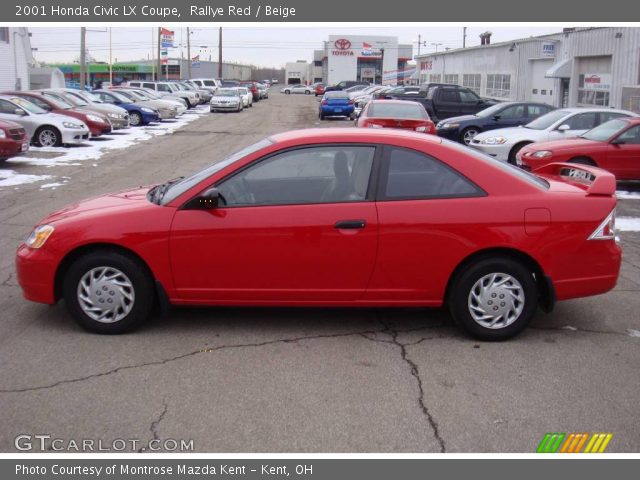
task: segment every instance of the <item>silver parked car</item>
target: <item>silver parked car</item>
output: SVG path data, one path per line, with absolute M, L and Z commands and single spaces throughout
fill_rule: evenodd
M 130 102 L 144 105 L 157 110 L 161 119 L 162 120 L 175 118 L 179 114 L 178 109 L 178 104 L 160 99 L 153 99 L 135 90 L 122 88 L 118 88 L 109 91 L 120 95 L 125 98 Z M 185 109 L 186 111 L 186 107 L 181 107 Z
M 46 147 L 59 146 L 70 144 L 79 144 L 89 139 L 90 131 L 87 125 L 79 119 L 63 115 L 48 112 L 34 104 L 22 98 L 14 96 L 2 95 L 0 99 L 0 119 L 12 121 L 19 124 L 24 128 L 32 143 L 38 146 Z
M 112 105 L 102 103 L 97 97 L 93 96 L 88 92 L 83 92 L 79 90 L 62 88 L 58 89 L 42 89 L 43 95 L 47 95 L 60 98 L 75 106 L 84 110 L 92 111 L 101 113 L 107 116 L 111 124 L 113 129 L 120 129 L 129 127 L 129 116 L 127 111 L 123 108 Z
M 315 91 L 313 87 L 309 85 L 297 84 L 295 85 L 289 85 L 281 89 L 281 93 L 288 94 L 304 94 L 309 95 L 315 93 Z
M 234 111 L 239 112 L 243 110 L 243 101 L 240 92 L 237 88 L 221 88 L 214 94 L 210 102 L 210 112 L 223 111 Z
M 129 81 L 127 85 L 134 87 L 140 87 L 147 88 L 159 92 L 163 92 L 183 99 L 187 104 L 187 108 L 192 108 L 200 103 L 199 95 L 195 92 L 185 90 L 181 90 L 176 86 L 174 82 L 164 81 L 157 82 L 149 81 Z

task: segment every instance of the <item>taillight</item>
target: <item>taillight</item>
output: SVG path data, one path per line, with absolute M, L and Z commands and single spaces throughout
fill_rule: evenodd
M 326 100 L 322 100 L 321 104 L 323 105 L 327 105 L 328 103 L 328 101 Z
M 614 209 L 588 238 L 590 240 L 609 240 L 615 238 L 615 207 Z
M 353 100 L 349 100 L 348 103 L 349 105 L 353 105 L 354 103 L 354 101 Z

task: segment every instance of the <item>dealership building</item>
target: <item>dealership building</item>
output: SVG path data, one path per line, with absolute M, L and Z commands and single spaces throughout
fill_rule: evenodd
M 309 67 L 308 77 L 310 82 L 321 81 L 330 85 L 343 81 L 366 81 L 371 83 L 392 85 L 404 83 L 414 71 L 408 64 L 412 59 L 412 44 L 398 44 L 398 37 L 384 36 L 331 35 L 328 40 L 324 42 L 324 49 L 314 51 L 314 61 Z
M 416 56 L 420 82 L 441 82 L 458 84 L 471 88 L 482 96 L 503 100 L 536 101 L 559 107 L 590 106 L 594 105 L 628 109 L 640 112 L 640 28 L 630 27 L 604 27 L 600 28 L 573 28 L 554 34 L 491 44 L 489 31 L 485 38 L 486 44 L 472 47 Z

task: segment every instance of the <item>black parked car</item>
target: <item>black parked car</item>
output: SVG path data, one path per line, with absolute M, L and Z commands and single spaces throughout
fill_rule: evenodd
M 543 103 L 521 102 L 505 102 L 488 107 L 473 115 L 451 117 L 441 121 L 436 126 L 438 135 L 442 137 L 468 145 L 475 136 L 481 132 L 501 128 L 523 125 L 555 109 L 551 106 Z

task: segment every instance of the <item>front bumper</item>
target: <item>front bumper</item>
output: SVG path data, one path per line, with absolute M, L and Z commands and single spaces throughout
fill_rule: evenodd
M 120 129 L 129 127 L 129 116 L 127 115 L 123 118 L 115 118 L 109 117 L 109 119 L 111 123 L 114 130 L 116 129 Z
M 98 137 L 102 135 L 110 133 L 112 130 L 111 124 L 100 123 L 96 122 L 88 122 L 87 125 L 89 128 L 92 137 Z
M 513 145 L 508 143 L 500 145 L 488 145 L 477 143 L 474 139 L 469 146 L 479 151 L 499 160 L 504 161 L 508 161 L 509 153 Z
M 29 146 L 29 142 L 27 138 L 20 140 L 4 139 L 0 140 L 0 158 L 10 157 L 24 152 L 28 151 Z
M 62 144 L 81 144 L 86 141 L 90 138 L 91 134 L 89 129 L 66 129 L 61 131 L 62 140 Z
M 55 274 L 58 263 L 56 259 L 46 249 L 32 249 L 23 244 L 17 249 L 15 261 L 17 279 L 18 283 L 22 289 L 24 298 L 31 301 L 53 305 L 56 301 L 54 292 Z
M 457 128 L 454 128 L 450 129 L 437 129 L 437 134 L 439 137 L 447 139 L 453 141 L 459 141 L 460 136 L 460 132 Z
M 152 122 L 156 122 L 160 121 L 161 118 L 159 114 L 153 113 L 148 113 L 143 111 L 142 114 L 142 120 L 144 124 L 147 124 Z
M 162 109 L 164 110 L 159 110 L 160 119 L 163 120 L 170 119 L 174 119 L 178 114 L 177 109 L 170 110 L 168 109 Z
M 238 110 L 241 106 L 241 104 L 235 103 L 233 104 L 210 104 L 210 110 L 213 111 L 223 110 L 232 111 Z

